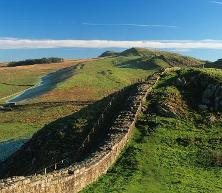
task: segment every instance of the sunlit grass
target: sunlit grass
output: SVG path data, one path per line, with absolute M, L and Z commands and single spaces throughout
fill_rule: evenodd
M 102 177 L 96 182 L 81 192 L 88 193 L 104 193 L 108 192 L 133 193 L 137 192 L 142 193 L 185 193 L 189 192 L 198 193 L 222 192 L 222 171 L 220 166 L 215 164 L 215 159 L 221 159 L 216 155 L 221 155 L 222 149 L 222 145 L 220 140 L 222 137 L 222 123 L 220 119 L 216 122 L 211 124 L 206 121 L 206 117 L 194 110 L 186 109 L 187 113 L 187 117 L 181 117 L 173 118 L 158 116 L 150 116 L 148 112 L 141 115 L 134 131 L 133 137 L 115 165 L 109 170 L 107 174 Z M 167 75 L 162 77 L 154 92 L 160 96 L 154 95 L 155 100 L 161 100 L 166 96 L 173 93 L 176 97 L 180 97 L 179 91 L 171 85 L 171 79 L 177 75 L 177 72 L 172 72 Z M 202 73 L 207 73 L 210 77 L 221 79 L 221 72 L 213 69 L 207 70 L 196 70 Z M 187 74 L 187 70 L 181 70 L 181 74 Z M 147 101 L 148 108 L 152 102 Z
M 57 119 L 73 113 L 83 107 L 63 103 L 68 101 L 96 101 L 128 85 L 139 78 L 143 78 L 153 73 L 155 69 L 149 70 L 149 68 L 145 70 L 138 68 L 132 68 L 120 67 L 119 65 L 124 62 L 126 63 L 139 57 L 119 57 L 117 58 L 106 58 L 84 62 L 77 66 L 72 77 L 63 82 L 59 83 L 56 88 L 49 92 L 28 102 L 29 104 L 38 103 L 37 105 L 25 105 L 13 110 L 14 111 L 6 112 L 0 111 L 0 130 L 1 136 L 0 140 L 5 140 L 24 137 L 31 137 L 33 133 L 42 128 L 46 124 L 51 122 Z M 13 85 L 0 85 L 1 92 L 0 97 L 2 97 L 10 95 L 25 89 L 29 86 L 15 86 L 20 85 L 34 84 L 39 81 L 40 77 L 41 76 L 54 70 L 58 69 L 58 66 L 52 66 L 48 65 L 47 67 L 37 66 L 33 66 L 13 68 L 5 68 L 0 71 L 0 83 L 5 82 Z M 52 104 L 46 107 L 38 102 L 62 102 L 60 106 L 57 106 Z

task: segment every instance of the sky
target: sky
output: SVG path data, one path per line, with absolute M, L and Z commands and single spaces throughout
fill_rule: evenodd
M 215 60 L 222 57 L 222 0 L 115 0 L 10 0 L 0 0 L 0 61 L 7 61 L 54 56 L 68 58 L 84 58 L 97 56 L 106 50 L 116 50 L 120 51 L 132 47 L 143 47 L 155 49 L 167 50 L 208 60 Z

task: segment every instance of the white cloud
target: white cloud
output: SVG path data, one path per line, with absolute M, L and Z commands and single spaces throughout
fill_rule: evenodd
M 21 49 L 25 48 L 29 49 L 40 48 L 123 48 L 138 47 L 162 49 L 222 49 L 222 40 L 198 40 L 200 41 L 194 40 L 152 40 L 130 41 L 126 41 L 104 40 L 69 40 L 35 39 L 27 39 L 5 38 L 0 38 L 0 49 Z
M 190 49 L 183 49 L 179 48 L 181 49 L 167 49 L 168 51 L 173 52 L 178 52 L 176 53 L 181 52 L 179 53 L 189 52 L 192 50 Z
M 222 5 L 222 2 L 220 1 L 209 1 L 212 3 Z
M 107 24 L 91 23 L 82 23 L 83 25 L 94 26 L 121 26 L 136 27 L 142 27 L 157 28 L 177 28 L 177 26 L 175 25 L 169 25 L 153 24 Z

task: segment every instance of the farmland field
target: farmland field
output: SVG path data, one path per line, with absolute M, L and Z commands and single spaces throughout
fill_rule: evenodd
M 122 57 L 120 58 L 104 58 L 88 60 L 67 61 L 60 64 L 48 64 L 14 67 L 4 67 L 0 68 L 0 94 L 1 98 L 14 94 L 30 87 L 39 81 L 40 77 L 56 70 L 70 66 L 76 66 L 72 77 L 60 83 L 52 90 L 40 96 L 23 102 L 10 112 L 6 112 L 0 111 L 0 141 L 4 141 L 12 139 L 22 138 L 29 138 L 38 130 L 45 125 L 57 119 L 71 114 L 79 110 L 84 106 L 100 99 L 120 89 L 134 81 L 140 78 L 147 76 L 156 70 L 154 69 L 146 69 L 126 67 L 120 67 L 119 64 L 128 62 L 138 57 Z M 6 99 L 0 101 L 3 103 Z

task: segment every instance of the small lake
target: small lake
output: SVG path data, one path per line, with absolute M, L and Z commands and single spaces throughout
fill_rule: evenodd
M 48 74 L 42 77 L 40 82 L 34 86 L 28 89 L 27 89 L 20 94 L 12 98 L 8 101 L 6 102 L 16 102 L 16 103 L 24 101 L 30 99 L 32 99 L 41 95 L 55 88 L 57 84 L 63 81 L 64 81 L 72 76 L 74 72 L 74 67 L 67 67 L 54 72 Z
M 10 140 L 2 142 L 0 142 L 0 161 L 3 161 L 4 160 L 16 151 L 26 142 L 27 142 L 27 139 L 19 139 L 17 140 Z

